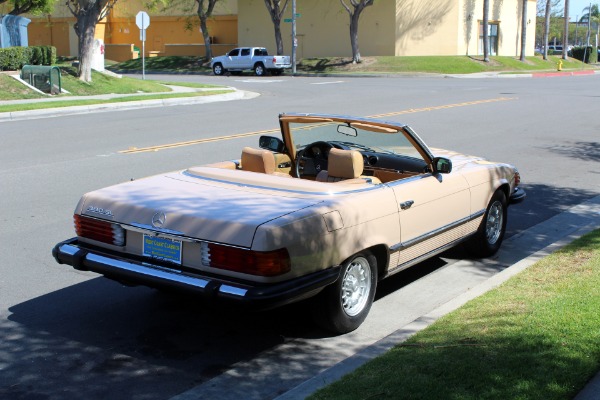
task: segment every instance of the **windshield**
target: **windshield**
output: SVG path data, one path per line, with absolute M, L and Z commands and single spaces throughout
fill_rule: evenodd
M 312 143 L 320 141 L 326 141 L 334 145 L 339 145 L 340 147 L 358 150 L 362 152 L 390 154 L 414 158 L 422 160 L 421 155 L 404 135 L 402 131 L 394 133 L 393 131 L 385 132 L 374 132 L 372 128 L 363 129 L 359 126 L 362 124 L 352 124 L 350 127 L 348 124 L 336 122 L 326 122 L 322 123 L 290 123 L 290 128 L 292 139 L 297 150 L 301 149 Z

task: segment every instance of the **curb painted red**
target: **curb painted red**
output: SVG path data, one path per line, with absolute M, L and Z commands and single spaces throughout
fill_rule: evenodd
M 537 78 L 549 77 L 566 76 L 588 75 L 592 75 L 595 74 L 595 70 L 585 70 L 583 71 L 574 71 L 556 72 L 536 73 L 532 74 L 532 77 Z

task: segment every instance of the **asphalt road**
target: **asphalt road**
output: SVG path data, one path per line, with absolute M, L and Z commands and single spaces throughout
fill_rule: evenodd
M 571 207 L 600 195 L 600 137 L 598 76 L 535 79 L 357 78 L 146 76 L 153 79 L 184 80 L 228 85 L 261 94 L 257 98 L 221 103 L 106 112 L 0 123 L 0 222 L 0 398 L 23 399 L 103 398 L 148 399 L 188 398 L 202 392 L 204 397 L 235 392 L 241 388 L 246 398 L 272 398 L 383 337 L 488 278 L 522 256 L 546 246 L 560 231 L 576 228 L 546 223 Z M 249 314 L 139 287 L 128 288 L 94 275 L 56 264 L 49 253 L 55 243 L 73 235 L 72 212 L 80 196 L 86 191 L 142 176 L 227 159 L 239 158 L 243 145 L 257 146 L 258 134 L 278 129 L 278 112 L 312 112 L 374 116 L 410 124 L 430 146 L 456 150 L 518 165 L 529 198 L 509 211 L 508 248 L 517 250 L 490 260 L 469 260 L 459 248 L 416 266 L 381 284 L 369 319 L 354 333 L 334 338 L 314 327 L 304 307 L 296 305 L 260 314 Z M 201 140 L 256 132 L 240 139 Z M 176 147 L 159 147 L 176 143 L 183 144 Z

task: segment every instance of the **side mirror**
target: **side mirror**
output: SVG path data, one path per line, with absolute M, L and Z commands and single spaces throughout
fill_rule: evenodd
M 434 172 L 439 173 L 450 173 L 452 170 L 452 164 L 451 160 L 446 158 L 441 157 L 437 157 L 433 159 Z
M 268 150 L 279 153 L 285 153 L 285 145 L 281 139 L 275 137 L 269 136 L 263 136 L 265 135 L 259 137 L 259 146 L 260 148 Z

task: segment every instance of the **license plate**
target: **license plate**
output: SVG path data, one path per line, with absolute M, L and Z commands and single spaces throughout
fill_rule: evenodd
M 143 255 L 157 259 L 177 264 L 181 264 L 182 242 L 178 240 L 144 235 L 143 240 Z

